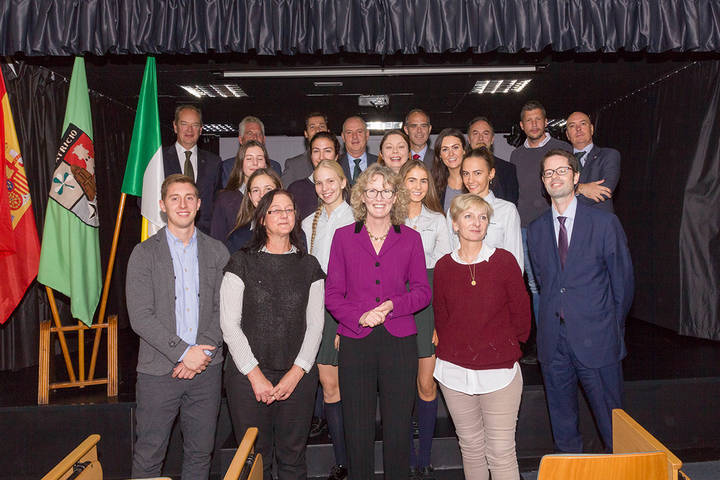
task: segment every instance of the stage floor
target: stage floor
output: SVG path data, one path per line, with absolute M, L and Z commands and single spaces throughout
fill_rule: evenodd
M 628 319 L 626 330 L 627 356 L 623 363 L 625 381 L 681 379 L 712 377 L 720 377 L 720 342 L 682 336 L 672 331 L 640 320 Z M 37 366 L 13 372 L 0 371 L 0 407 L 36 405 L 37 399 Z M 119 395 L 117 402 L 135 402 L 135 368 L 137 357 L 138 339 L 130 329 L 121 329 L 119 333 Z M 105 396 L 105 386 L 94 386 L 83 389 L 62 389 L 51 392 L 50 404 L 75 404 L 104 403 L 109 401 Z M 525 386 L 542 385 L 540 370 L 538 365 L 522 365 Z M 67 377 L 62 356 L 56 355 L 51 363 L 51 381 L 61 381 Z M 104 375 L 104 354 L 98 360 L 98 375 Z M 92 339 L 89 335 L 86 351 L 90 352 Z

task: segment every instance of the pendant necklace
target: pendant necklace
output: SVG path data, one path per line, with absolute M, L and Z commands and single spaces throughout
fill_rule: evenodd
M 475 274 L 475 270 L 476 264 L 471 265 L 473 266 L 468 265 L 468 266 L 470 273 L 471 279 L 471 283 L 470 281 L 471 286 L 476 286 Z
M 374 236 L 367 227 L 367 225 L 365 225 L 367 233 L 371 239 L 371 240 L 381 242 L 379 241 L 384 241 L 387 237 L 389 232 L 389 228 L 388 230 L 384 235 L 378 236 Z

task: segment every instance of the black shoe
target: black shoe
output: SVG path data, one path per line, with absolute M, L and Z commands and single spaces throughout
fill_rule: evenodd
M 420 467 L 417 471 L 418 471 L 418 474 L 416 478 L 424 480 L 434 480 L 435 478 L 433 474 L 434 470 L 433 465 L 429 465 L 424 467 Z
M 327 432 L 327 424 L 326 420 L 318 417 L 313 417 L 312 419 L 311 426 L 309 434 L 309 438 L 314 438 L 323 434 Z
M 347 468 L 342 465 L 334 465 L 331 469 L 329 476 L 328 475 L 327 480 L 344 480 L 347 478 L 348 472 Z
M 414 466 L 410 466 L 412 467 L 409 467 L 409 472 L 408 476 L 409 480 L 418 480 L 422 478 L 420 475 L 418 468 Z

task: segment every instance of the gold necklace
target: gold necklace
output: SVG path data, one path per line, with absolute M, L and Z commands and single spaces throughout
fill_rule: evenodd
M 389 228 L 384 235 L 380 236 L 374 236 L 370 231 L 367 226 L 367 224 L 365 224 L 366 230 L 371 240 L 381 242 L 379 241 L 384 241 L 387 237 L 389 232 Z
M 475 270 L 476 264 L 473 264 L 472 267 L 469 265 L 468 266 L 470 273 L 471 279 L 471 283 L 470 281 L 471 286 L 476 286 L 475 274 Z

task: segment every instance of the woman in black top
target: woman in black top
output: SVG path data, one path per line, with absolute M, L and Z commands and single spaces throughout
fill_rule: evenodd
M 305 451 L 318 381 L 317 369 L 314 364 L 321 338 L 324 321 L 324 274 L 317 260 L 303 251 L 300 224 L 296 218 L 295 204 L 291 195 L 284 190 L 272 190 L 259 201 L 253 216 L 254 227 L 252 240 L 242 249 L 233 254 L 226 267 L 220 294 L 220 321 L 224 339 L 231 351 L 226 363 L 225 382 L 229 408 L 236 438 L 239 443 L 248 427 L 258 427 L 260 432 L 255 448 L 264 458 L 264 479 L 272 480 L 272 458 L 276 460 L 279 479 L 305 479 L 307 475 Z

